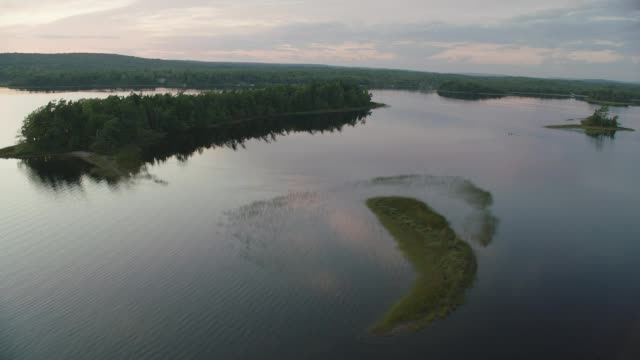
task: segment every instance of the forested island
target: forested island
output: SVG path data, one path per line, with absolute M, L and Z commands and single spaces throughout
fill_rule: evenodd
M 595 80 L 547 79 L 505 76 L 477 76 L 398 70 L 341 67 L 318 65 L 300 65 L 208 62 L 147 59 L 128 56 L 105 54 L 27 54 L 5 53 L 0 55 L 0 85 L 13 88 L 35 90 L 104 89 L 123 88 L 129 89 L 165 87 L 203 89 L 238 87 L 262 87 L 276 85 L 305 84 L 315 81 L 348 80 L 371 89 L 393 89 L 436 90 L 443 96 L 460 98 L 489 97 L 512 95 L 536 97 L 573 97 L 581 100 L 612 105 L 640 105 L 640 84 Z
M 477 269 L 476 258 L 470 246 L 460 239 L 450 227 L 447 220 L 424 203 L 412 198 L 398 197 L 375 197 L 367 200 L 366 204 L 395 239 L 400 250 L 410 263 L 417 274 L 416 280 L 410 293 L 397 302 L 370 330 L 375 335 L 395 335 L 401 333 L 418 331 L 437 319 L 445 317 L 464 301 L 465 290 L 472 285 Z
M 635 131 L 634 129 L 622 127 L 620 125 L 618 116 L 609 116 L 609 110 L 608 106 L 603 106 L 598 109 L 590 116 L 581 120 L 580 124 L 550 125 L 546 126 L 546 128 L 557 129 L 583 129 L 588 134 L 607 134 L 614 133 L 617 131 Z
M 84 99 L 76 101 L 62 100 L 48 103 L 26 117 L 20 131 L 20 141 L 18 145 L 0 150 L 0 157 L 20 157 L 77 152 L 90 152 L 105 155 L 136 156 L 158 143 L 168 135 L 199 129 L 206 129 L 232 123 L 286 115 L 367 110 L 381 105 L 371 102 L 371 95 L 367 89 L 351 82 L 333 81 L 296 86 L 277 86 L 260 89 L 246 89 L 238 91 L 207 91 L 193 95 L 182 93 L 175 95 L 169 94 L 141 95 L 133 93 L 127 96 L 110 96 L 104 99 Z
M 71 185 L 81 183 L 83 178 L 96 182 L 106 182 L 112 186 L 131 180 L 142 179 L 162 183 L 166 183 L 148 172 L 147 165 L 163 163 L 173 158 L 180 162 L 186 162 L 194 155 L 208 149 L 226 148 L 235 150 L 244 148 L 249 140 L 271 142 L 276 141 L 279 137 L 294 133 L 305 133 L 312 134 L 341 132 L 346 127 L 354 127 L 365 123 L 365 118 L 371 114 L 369 110 L 259 118 L 251 121 L 225 123 L 214 127 L 167 134 L 163 139 L 143 149 L 132 158 L 130 153 L 122 157 L 110 157 L 93 154 L 65 154 L 50 156 L 37 156 L 20 158 L 19 166 L 29 173 L 28 178 L 38 185 L 52 190 L 64 189 Z

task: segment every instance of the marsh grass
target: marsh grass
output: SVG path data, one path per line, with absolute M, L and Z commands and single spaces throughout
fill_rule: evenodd
M 416 280 L 410 292 L 397 302 L 370 330 L 373 335 L 393 335 L 401 333 L 418 331 L 437 319 L 442 319 L 463 303 L 465 290 L 471 286 L 475 277 L 477 266 L 475 256 L 470 246 L 461 240 L 450 227 L 447 220 L 424 203 L 412 198 L 398 197 L 377 197 L 366 200 L 366 204 L 395 239 L 401 252 L 411 264 L 417 274 Z

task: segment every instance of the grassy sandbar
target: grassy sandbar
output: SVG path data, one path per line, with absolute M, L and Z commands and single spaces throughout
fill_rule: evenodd
M 465 290 L 471 286 L 475 277 L 477 266 L 475 256 L 470 246 L 461 240 L 450 227 L 447 220 L 424 203 L 412 198 L 398 197 L 378 197 L 368 199 L 366 204 L 395 239 L 400 250 L 411 264 L 417 275 L 415 282 L 410 292 L 397 302 L 370 330 L 375 335 L 392 335 L 420 330 L 436 319 L 445 317 L 464 301 Z

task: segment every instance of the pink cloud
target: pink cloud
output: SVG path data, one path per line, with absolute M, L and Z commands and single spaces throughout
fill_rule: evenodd
M 219 59 L 229 59 L 234 60 L 240 58 L 245 58 L 258 59 L 262 61 L 277 62 L 286 62 L 295 61 L 310 62 L 329 61 L 335 59 L 343 61 L 380 60 L 392 60 L 395 54 L 377 51 L 375 44 L 369 43 L 362 43 L 346 42 L 341 44 L 313 44 L 309 47 L 301 48 L 288 45 L 283 45 L 270 50 L 254 49 L 220 50 L 209 51 L 205 54 L 213 56 Z

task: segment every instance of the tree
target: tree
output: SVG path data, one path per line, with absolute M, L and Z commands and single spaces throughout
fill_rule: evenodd
M 582 121 L 582 124 L 587 126 L 604 127 L 618 127 L 619 123 L 618 121 L 619 117 L 615 116 L 609 117 L 609 107 L 605 105 L 594 111 L 594 114 Z

